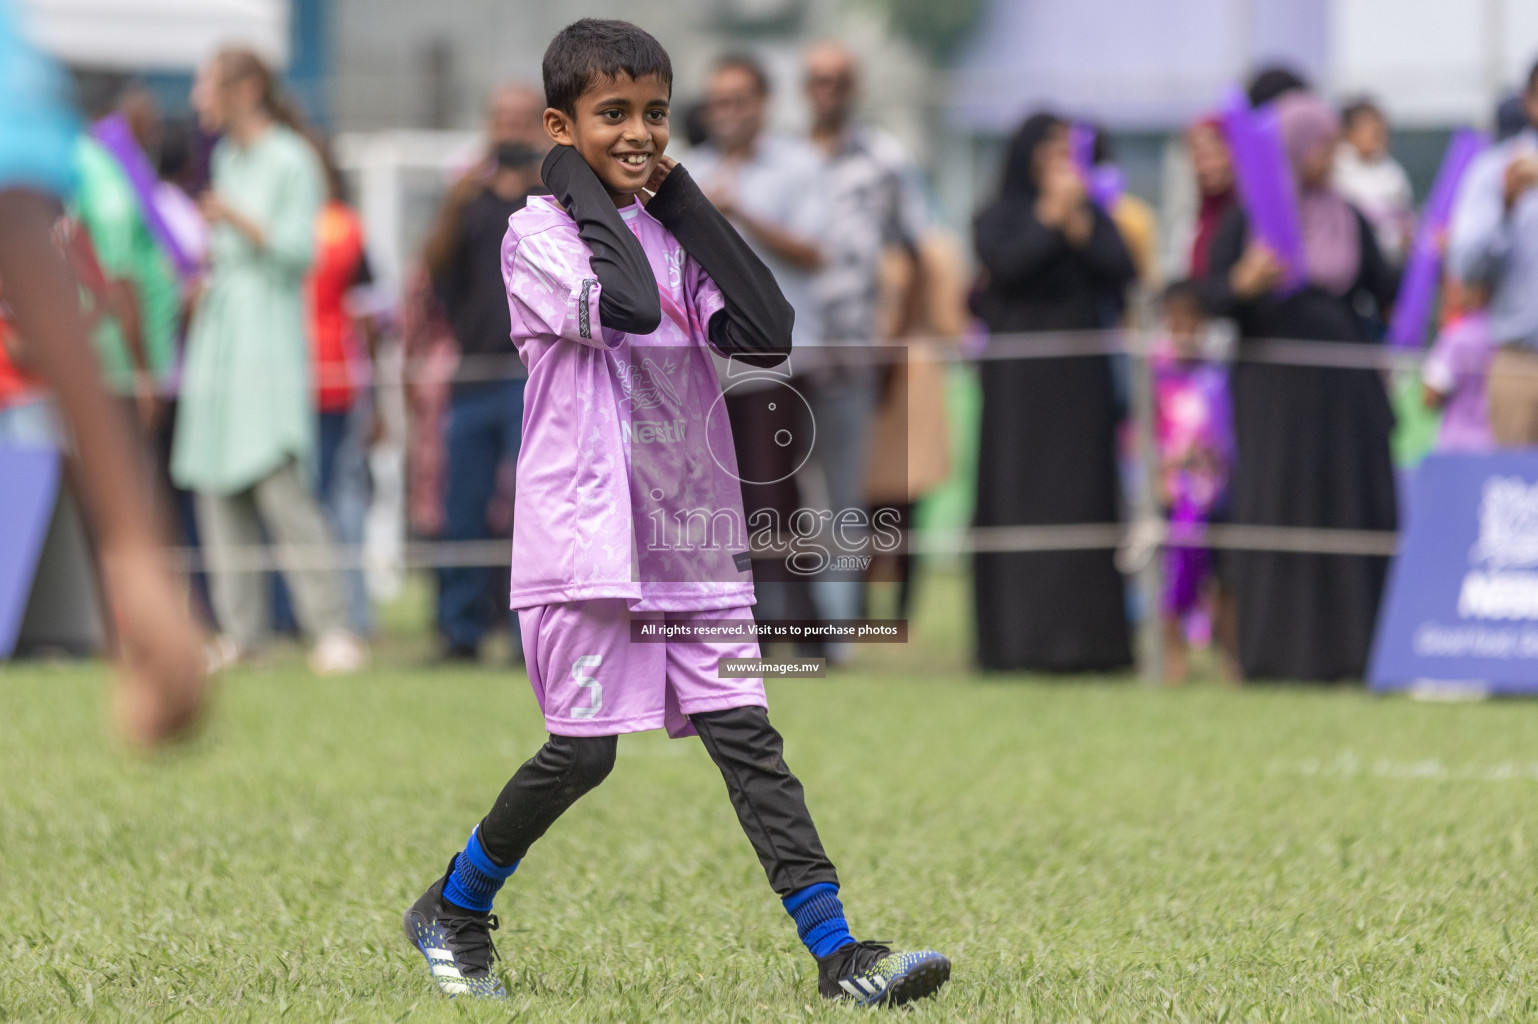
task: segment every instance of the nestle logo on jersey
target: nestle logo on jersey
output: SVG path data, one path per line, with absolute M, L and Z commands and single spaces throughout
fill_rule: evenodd
M 626 443 L 639 443 L 643 444 L 660 443 L 670 444 L 682 442 L 685 438 L 685 419 L 680 418 L 669 421 L 653 420 L 638 420 L 622 423 L 623 436 Z

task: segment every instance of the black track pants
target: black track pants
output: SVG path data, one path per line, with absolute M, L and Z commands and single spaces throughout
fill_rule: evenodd
M 784 896 L 818 882 L 838 882 L 835 869 L 825 854 L 805 802 L 802 786 L 783 761 L 783 740 L 770 723 L 764 708 L 746 707 L 690 716 L 705 746 L 722 773 L 730 799 L 776 893 Z M 480 825 L 480 843 L 492 860 L 507 866 L 520 859 L 566 809 L 607 777 L 615 761 L 616 737 L 577 738 L 552 735 L 537 754 L 518 769 Z
M 770 723 L 765 708 L 743 707 L 689 716 L 707 750 L 721 772 L 741 825 L 763 866 L 773 891 L 783 897 L 815 883 L 838 881 L 836 871 L 824 851 L 806 804 L 803 787 L 784 762 L 782 737 Z
M 493 861 L 506 866 L 523 858 L 532 844 L 578 799 L 601 783 L 613 768 L 616 749 L 616 737 L 567 737 L 551 735 L 544 746 L 516 772 L 504 787 L 491 811 L 483 819 L 478 830 L 481 846 Z

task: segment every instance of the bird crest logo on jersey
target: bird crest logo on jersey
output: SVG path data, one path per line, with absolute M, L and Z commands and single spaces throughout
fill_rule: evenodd
M 622 360 L 617 361 L 617 371 L 626 401 L 637 411 L 661 408 L 666 402 L 676 409 L 684 403 L 670 377 L 678 369 L 670 356 L 660 365 L 650 357 L 644 357 L 639 364 Z
M 631 405 L 633 413 L 661 411 L 661 416 L 646 419 L 636 418 L 621 425 L 626 443 L 655 444 L 676 444 L 685 441 L 687 423 L 685 418 L 675 414 L 683 412 L 684 403 L 671 377 L 678 367 L 670 356 L 660 362 L 648 355 L 637 362 L 618 360 L 616 372 L 622 386 L 625 402 Z

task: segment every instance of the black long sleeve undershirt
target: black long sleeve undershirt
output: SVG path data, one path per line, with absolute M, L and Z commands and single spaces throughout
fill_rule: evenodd
M 542 165 L 542 177 L 551 194 L 575 220 L 580 237 L 592 254 L 590 264 L 600 286 L 599 319 L 604 328 L 640 335 L 649 335 L 659 328 L 662 316 L 660 296 L 650 264 L 638 238 L 629 230 L 614 203 L 593 170 L 571 146 L 555 146 Z
M 681 164 L 672 169 L 646 209 L 670 231 L 717 285 L 725 300 L 725 308 L 712 317 L 708 325 L 709 339 L 718 350 L 753 366 L 768 367 L 782 363 L 790 351 L 794 312 L 771 272 L 699 188 Z

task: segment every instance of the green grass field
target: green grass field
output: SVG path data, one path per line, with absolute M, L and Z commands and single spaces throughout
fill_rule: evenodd
M 1355 1021 L 1531 1019 L 1538 1015 L 1533 894 L 1538 884 L 1538 707 L 1525 703 L 1426 705 L 1325 688 L 1147 690 L 1132 683 L 969 678 L 961 669 L 960 589 L 953 580 L 930 588 L 913 647 L 864 650 L 860 669 L 830 680 L 770 683 L 771 709 L 844 880 L 844 899 L 858 933 L 946 950 L 957 964 L 950 986 L 902 1018 L 917 1021 Z M 439 996 L 398 928 L 401 910 L 433 879 L 512 770 L 542 742 L 541 722 L 522 676 L 503 669 L 425 671 L 407 641 L 385 644 L 378 670 L 345 682 L 309 679 L 291 655 L 225 679 L 207 735 L 171 756 L 145 761 L 115 750 L 100 728 L 105 670 L 98 666 L 0 667 L 0 1020 L 703 1021 L 860 1020 L 864 1011 L 820 1004 L 813 970 L 737 826 L 719 777 L 698 743 L 647 735 L 622 739 L 617 771 L 539 844 L 499 899 L 509 1004 L 452 1002 Z

